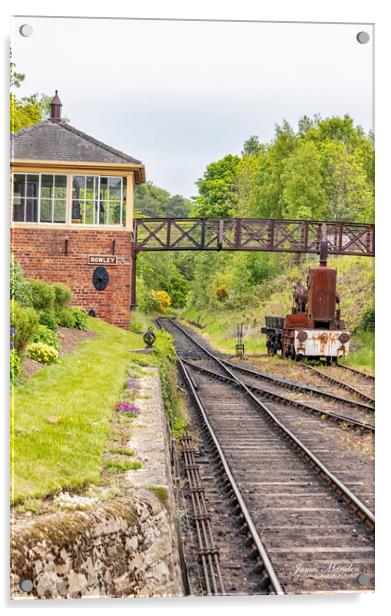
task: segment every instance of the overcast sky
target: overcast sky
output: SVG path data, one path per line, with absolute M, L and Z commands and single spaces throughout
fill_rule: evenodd
M 191 196 L 197 193 L 195 182 L 203 173 L 207 164 L 229 153 L 240 154 L 244 140 L 255 133 L 264 141 L 272 140 L 275 125 L 285 118 L 295 126 L 301 115 L 319 113 L 323 116 L 348 114 L 367 130 L 372 128 L 372 32 L 370 26 L 343 25 L 151 21 L 39 18 L 14 18 L 13 57 L 17 70 L 26 73 L 26 79 L 16 95 L 21 96 L 35 92 L 51 94 L 58 88 L 64 113 L 75 127 L 143 161 L 146 167 L 147 179 L 171 192 Z M 361 29 L 371 33 L 371 41 L 363 46 L 357 42 L 356 35 Z M 23 38 L 18 31 L 23 23 L 31 24 L 34 31 L 31 37 Z

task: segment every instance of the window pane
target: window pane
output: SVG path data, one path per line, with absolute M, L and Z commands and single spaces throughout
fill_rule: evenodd
M 26 201 L 26 222 L 37 222 L 38 199 L 27 198 Z
M 96 211 L 97 211 L 97 215 L 96 222 L 101 225 L 106 224 L 107 208 L 106 210 L 107 204 L 107 203 L 100 202 L 97 206 Z
M 55 175 L 55 186 L 60 187 L 66 187 L 67 183 L 67 176 L 65 175 Z
M 87 180 L 86 197 L 87 200 L 93 200 L 97 198 L 97 194 L 98 178 L 95 176 L 87 176 Z
M 42 175 L 41 178 L 41 198 L 51 198 L 53 194 L 53 188 L 54 176 L 52 175 Z
M 105 223 L 110 225 L 113 224 L 114 224 L 114 211 L 113 204 L 109 202 L 108 202 L 106 203 L 105 204 L 105 210 L 106 214 Z
M 83 206 L 79 201 L 76 200 L 72 201 L 72 221 L 75 222 L 80 222 L 80 221 L 82 214 L 82 208 Z
M 38 198 L 39 186 L 39 175 L 27 175 L 27 188 L 26 186 L 27 194 L 26 192 L 27 197 L 31 197 Z
M 100 200 L 108 200 L 108 178 L 106 177 L 101 177 L 100 180 Z
M 14 203 L 17 203 L 19 198 L 19 200 L 25 196 L 25 175 L 23 174 L 14 174 L 13 193 Z
M 65 223 L 65 222 L 66 200 L 60 199 L 62 200 L 58 199 L 54 201 L 54 222 L 59 223 Z
M 17 197 L 16 201 L 14 198 L 13 213 L 13 221 L 18 222 L 24 222 L 24 206 L 25 200 L 19 197 Z
M 83 222 L 85 224 L 93 224 L 94 222 L 93 218 L 94 208 L 94 201 L 86 201 L 85 208 L 85 214 Z
M 51 214 L 52 201 L 48 199 L 41 199 L 40 204 L 40 222 L 52 222 L 52 212 Z
M 60 175 L 56 175 L 55 178 L 55 182 L 54 197 L 57 199 L 66 199 L 67 180 L 66 176 Z
M 106 204 L 106 206 L 108 210 L 108 224 L 112 225 L 119 224 L 120 222 L 120 204 L 111 202 Z
M 122 213 L 122 225 L 125 226 L 126 224 L 126 178 L 127 177 L 123 178 L 123 194 Z
M 109 180 L 109 197 L 110 201 L 118 201 L 119 203 L 121 196 L 121 190 L 122 178 L 110 177 Z
M 72 189 L 72 198 L 78 200 L 81 198 L 84 198 L 85 180 L 85 176 L 73 176 Z M 83 193 L 83 197 L 82 195 L 81 193 Z

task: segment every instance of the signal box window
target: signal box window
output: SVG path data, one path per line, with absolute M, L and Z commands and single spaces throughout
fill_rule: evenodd
M 13 179 L 13 222 L 50 223 L 66 223 L 66 201 L 67 179 L 67 175 L 41 174 L 14 174 Z
M 109 225 L 124 225 L 124 186 L 126 181 L 123 177 L 77 175 L 72 177 L 72 223 L 76 224 Z

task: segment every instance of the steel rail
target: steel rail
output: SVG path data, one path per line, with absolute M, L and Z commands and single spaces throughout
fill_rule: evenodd
M 344 364 L 337 364 L 338 368 L 341 368 L 359 376 L 364 378 L 373 383 L 375 381 L 375 377 L 372 375 L 346 365 Z
M 360 401 L 356 401 L 328 392 L 326 392 L 314 386 L 302 385 L 296 382 L 281 377 L 277 377 L 270 374 L 250 369 L 243 366 L 235 364 L 229 361 L 223 360 L 223 363 L 229 367 L 240 372 L 259 378 L 270 381 L 290 390 L 303 391 L 313 394 L 351 406 L 355 406 L 367 411 L 373 412 L 375 411 L 375 407 Z
M 302 362 L 300 365 L 313 372 L 323 378 L 330 383 L 338 386 L 348 391 L 352 392 L 358 396 L 367 403 L 373 405 L 375 401 L 374 399 L 356 388 L 327 374 L 321 370 L 317 368 L 306 363 Z
M 208 419 L 207 414 L 199 397 L 182 358 L 178 354 L 178 360 L 180 367 L 188 388 L 202 418 L 205 427 L 211 438 L 227 478 L 238 504 L 252 539 L 260 557 L 271 586 L 276 595 L 285 595 L 284 591 L 261 539 L 236 482 L 222 448 Z
M 282 403 L 291 405 L 305 412 L 319 416 L 324 416 L 334 422 L 347 425 L 355 429 L 359 429 L 362 431 L 375 432 L 375 428 L 374 426 L 346 416 L 329 411 L 322 410 L 300 401 L 293 400 L 275 392 L 270 392 L 254 385 L 247 383 L 245 383 L 254 394 L 263 396 Z M 209 375 L 215 378 L 229 383 L 237 387 L 237 382 L 230 378 L 208 369 L 192 363 L 187 360 L 182 360 L 194 369 Z
M 325 465 L 284 425 L 265 404 L 259 400 L 246 384 L 241 381 L 235 375 L 223 362 L 191 336 L 183 327 L 171 319 L 167 319 L 207 355 L 217 362 L 247 394 L 271 421 L 295 448 L 302 453 L 303 457 L 314 467 L 322 478 L 349 504 L 360 519 L 366 523 L 369 528 L 374 529 L 375 525 L 375 516 L 358 497 L 353 494 Z

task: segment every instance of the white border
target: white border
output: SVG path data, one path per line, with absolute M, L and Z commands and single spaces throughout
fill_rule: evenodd
M 220 608 L 235 614 L 242 608 L 249 614 L 259 614 L 262 609 L 269 614 L 283 610 L 302 614 L 329 614 L 331 610 L 339 613 L 351 611 L 356 616 L 378 609 L 389 603 L 389 560 L 387 556 L 387 540 L 389 536 L 389 516 L 384 503 L 389 486 L 390 460 L 385 459 L 390 450 L 387 438 L 390 434 L 390 410 L 385 384 L 390 381 L 388 365 L 390 361 L 390 303 L 386 294 L 390 286 L 389 264 L 390 258 L 391 205 L 389 180 L 390 174 L 389 150 L 391 142 L 390 117 L 389 58 L 391 54 L 389 9 L 386 0 L 374 2 L 359 0 L 330 0 L 326 3 L 312 0 L 210 0 L 145 0 L 138 2 L 131 0 L 112 0 L 106 3 L 93 0 L 67 0 L 66 4 L 49 0 L 5 0 L 0 7 L 0 24 L 3 46 L 3 68 L 1 72 L 3 100 L 7 100 L 8 86 L 5 76 L 8 70 L 9 18 L 12 14 L 48 15 L 177 18 L 241 19 L 372 23 L 376 23 L 376 95 L 377 189 L 376 209 L 377 213 L 377 374 L 378 378 L 377 397 L 378 420 L 377 457 L 377 537 L 377 593 L 360 595 L 294 596 L 279 599 L 253 597 L 192 600 L 163 599 L 159 600 L 105 601 L 31 602 L 12 604 L 8 601 L 7 556 L 8 535 L 4 520 L 1 536 L 1 591 L 4 607 L 19 612 L 29 609 L 62 609 L 76 613 L 89 609 L 126 609 L 128 613 L 143 613 L 147 610 L 194 614 L 199 612 L 208 613 Z M 2 150 L 2 206 L 0 287 L 3 291 L 8 283 L 8 271 L 4 264 L 8 261 L 9 248 L 8 185 L 8 144 L 5 138 Z M 8 373 L 8 309 L 7 294 L 2 292 L 3 331 L 2 378 Z M 7 399 L 3 393 L 2 418 L 4 452 L 8 450 Z M 8 113 L 2 113 L 2 135 L 8 135 Z M 8 478 L 7 464 L 2 462 L 3 486 L 7 486 Z M 7 392 L 3 380 L 0 391 Z M 9 499 L 6 491 L 4 502 Z

